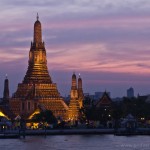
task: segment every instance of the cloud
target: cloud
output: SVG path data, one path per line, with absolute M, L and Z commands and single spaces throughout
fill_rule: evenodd
M 55 49 L 51 50 L 51 52 L 48 52 L 48 62 L 49 66 L 53 66 L 52 70 L 74 70 L 85 71 L 89 70 L 92 72 L 99 72 L 104 71 L 125 73 L 140 74 L 142 68 L 142 72 L 150 74 L 149 68 L 144 66 L 146 66 L 150 63 L 148 55 L 150 52 L 148 51 L 141 51 L 142 48 L 144 48 L 144 45 L 139 45 L 138 49 L 134 49 L 136 48 L 134 44 L 127 44 L 125 50 L 126 48 L 127 51 L 121 51 L 121 46 L 125 47 L 124 43 L 123 46 L 119 43 L 118 42 L 119 47 L 110 45 L 106 43 L 95 43 L 91 44 L 87 44 L 71 45 L 73 47 L 68 47 L 69 50 L 61 49 L 60 47 Z M 131 49 L 130 50 L 129 52 L 127 49 Z
M 42 1 L 28 0 L 24 1 L 16 0 L 1 0 L 0 3 L 1 13 L 0 17 L 1 21 L 0 28 L 0 60 L 1 58 L 0 68 L 3 73 L 0 74 L 0 80 L 2 81 L 5 73 L 8 73 L 13 84 L 11 88 L 13 92 L 18 82 L 21 82 L 26 71 L 28 63 L 28 54 L 30 47 L 30 43 L 33 38 L 33 25 L 36 18 L 36 13 L 39 12 L 41 22 L 43 29 L 43 39 L 45 42 L 47 52 L 48 66 L 50 72 L 53 76 L 54 81 L 59 83 L 62 89 L 64 84 L 70 89 L 70 74 L 74 71 L 83 73 L 85 91 L 95 90 L 99 89 L 102 90 L 106 87 L 111 90 L 117 95 L 117 89 L 121 90 L 119 94 L 121 93 L 132 84 L 135 85 L 136 89 L 143 92 L 143 89 L 148 92 L 149 77 L 150 73 L 149 68 L 150 60 L 149 62 L 150 48 L 149 44 L 150 34 L 150 21 L 149 17 L 150 13 L 150 2 L 146 0 L 124 0 L 113 0 L 65 0 L 61 1 L 57 0 L 46 0 Z M 141 90 L 138 86 L 141 85 Z M 63 93 L 66 93 L 64 88 Z
M 113 16 L 114 15 L 118 15 L 118 16 L 122 14 L 128 15 L 135 14 L 149 14 L 150 2 L 146 0 L 133 0 L 135 1 L 127 0 L 124 1 L 120 0 L 113 0 L 115 1 L 109 0 L 80 0 L 62 0 L 64 1 L 56 0 L 43 0 L 45 1 L 29 0 L 23 1 L 15 0 L 11 1 L 7 0 L 1 0 L 0 4 L 1 6 L 1 17 L 5 15 L 12 16 L 8 18 L 10 19 L 15 18 L 21 18 L 21 16 L 26 16 L 24 15 L 28 14 L 29 19 L 33 13 L 39 12 L 42 16 L 55 18 L 57 16 L 58 19 L 65 18 L 86 18 L 90 16 L 101 15 L 109 15 Z M 9 10 L 11 10 L 11 13 L 9 13 Z

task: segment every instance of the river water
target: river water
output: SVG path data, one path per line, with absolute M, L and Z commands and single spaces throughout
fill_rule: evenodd
M 25 139 L 0 139 L 0 150 L 150 150 L 150 136 L 123 136 L 105 135 L 63 135 L 59 136 L 46 136 L 48 137 L 40 136 L 28 136 L 27 135 Z

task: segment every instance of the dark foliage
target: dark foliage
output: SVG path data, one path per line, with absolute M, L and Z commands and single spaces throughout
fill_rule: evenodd
M 57 123 L 57 120 L 53 114 L 52 111 L 48 110 L 44 111 L 42 111 L 38 114 L 35 114 L 32 119 L 33 121 L 38 122 L 46 122 L 51 124 L 56 123 Z
M 91 105 L 87 107 L 85 107 L 85 115 L 88 120 L 98 120 L 102 122 L 109 119 L 108 115 L 110 114 L 111 115 L 111 119 L 115 120 L 119 120 L 121 118 L 125 117 L 129 114 L 131 114 L 137 119 L 141 119 L 139 118 L 144 117 L 146 119 L 150 119 L 150 103 L 146 102 L 145 99 L 139 97 L 137 98 L 130 98 L 124 97 L 122 101 L 113 102 L 113 103 L 110 108 L 106 109 L 102 107 L 98 108 L 97 108 L 93 105 Z M 89 98 L 88 101 L 89 103 Z

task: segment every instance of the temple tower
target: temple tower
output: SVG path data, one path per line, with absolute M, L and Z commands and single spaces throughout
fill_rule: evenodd
M 31 42 L 31 47 L 29 52 L 29 56 L 28 67 L 27 72 L 24 78 L 23 83 L 29 84 L 32 83 L 47 83 L 51 84 L 52 83 L 51 78 L 48 72 L 47 64 L 46 53 L 44 42 L 42 42 L 42 33 L 41 24 L 39 20 L 39 18 L 37 15 L 37 20 L 34 24 L 34 35 L 33 42 Z
M 6 79 L 4 81 L 4 88 L 3 97 L 3 101 L 4 103 L 8 103 L 9 97 L 9 81 L 7 77 L 7 76 L 6 74 Z
M 82 79 L 79 73 L 78 84 L 78 98 L 80 110 L 83 106 L 83 103 L 84 97 L 82 85 Z
M 76 76 L 74 72 L 72 76 L 72 80 L 71 93 L 71 97 L 75 99 L 78 98 L 77 84 Z
M 49 74 L 47 66 L 46 51 L 44 42 L 42 40 L 42 26 L 40 20 L 39 22 L 39 17 L 37 14 L 37 19 L 34 24 L 33 42 L 31 42 L 31 46 L 30 48 L 29 55 L 28 68 L 25 76 L 22 82 L 18 84 L 18 86 L 17 90 L 13 95 L 10 101 L 9 100 L 11 109 L 16 116 L 19 115 L 25 118 L 26 119 L 30 117 L 36 110 L 39 107 L 43 109 L 51 110 L 55 116 L 56 117 L 61 117 L 62 119 L 66 119 L 68 110 L 68 106 L 66 104 L 58 91 L 56 83 L 53 83 Z
M 78 97 L 78 93 L 77 84 L 76 77 L 75 73 L 73 73 L 72 78 L 72 83 L 70 95 L 70 100 L 68 114 L 68 118 L 72 120 L 77 120 L 79 116 L 79 106 Z

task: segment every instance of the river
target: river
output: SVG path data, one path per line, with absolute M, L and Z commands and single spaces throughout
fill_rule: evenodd
M 150 150 L 150 136 L 123 136 L 105 135 L 62 135 L 58 136 L 45 136 L 47 137 L 41 136 L 28 136 L 27 135 L 25 139 L 0 139 L 0 150 Z

